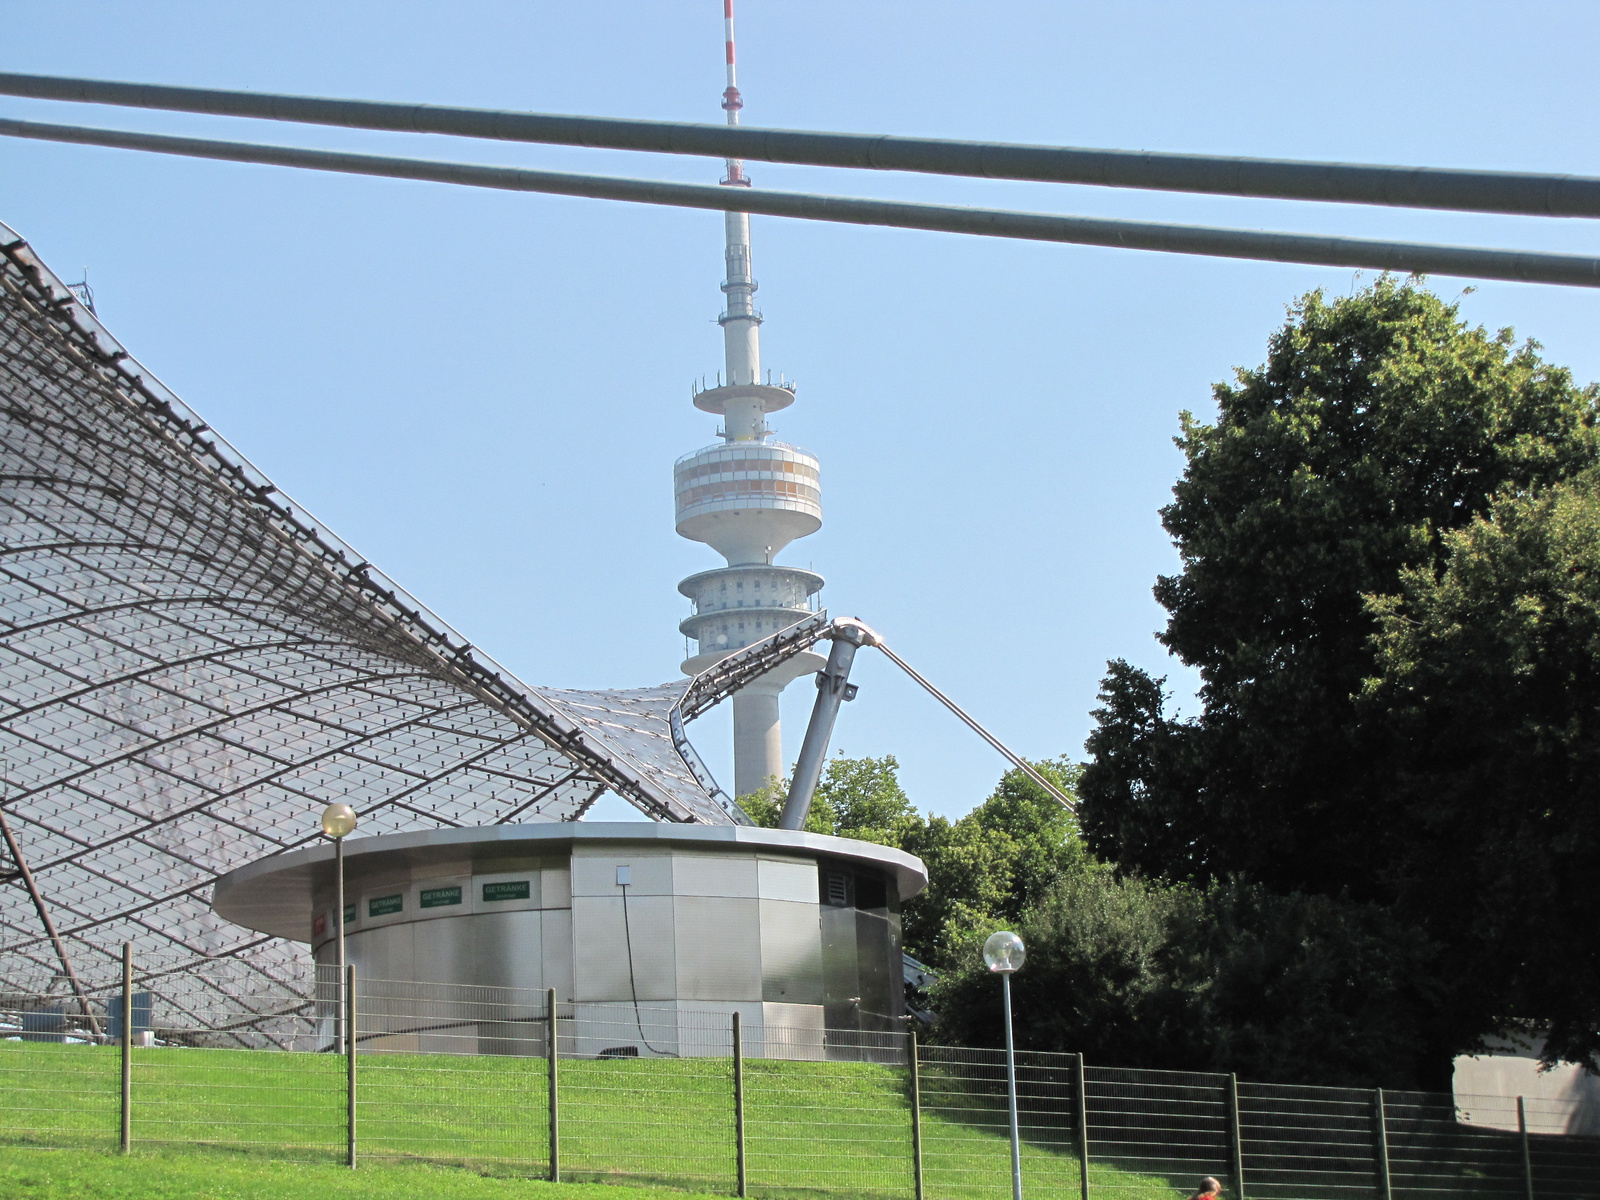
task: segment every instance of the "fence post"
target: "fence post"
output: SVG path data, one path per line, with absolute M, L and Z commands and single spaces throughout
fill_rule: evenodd
M 1386 1110 L 1383 1088 L 1374 1091 L 1374 1130 L 1379 1200 L 1392 1200 L 1392 1185 L 1390 1172 L 1389 1151 L 1386 1126 Z
M 1526 1117 L 1524 1096 L 1517 1095 L 1517 1113 L 1522 1155 L 1526 1200 L 1534 1200 L 1534 1191 L 1530 1141 Z
M 549 1177 L 551 1182 L 560 1182 L 558 1065 L 559 1059 L 557 1005 L 556 990 L 551 988 L 547 990 L 547 1010 L 548 1032 L 547 1045 L 548 1087 Z
M 1076 1057 L 1076 1071 L 1075 1088 L 1077 1104 L 1078 1146 L 1081 1200 L 1090 1200 L 1089 1167 L 1089 1146 L 1088 1113 L 1085 1064 L 1083 1056 L 1080 1052 Z
M 1238 1093 L 1237 1073 L 1230 1073 L 1228 1077 L 1228 1093 L 1229 1129 L 1233 1162 L 1235 1187 L 1235 1200 L 1246 1200 L 1246 1188 Z
M 742 1198 L 747 1196 L 747 1183 L 742 1029 L 741 1013 L 737 1010 L 732 1013 L 732 1043 L 737 1177 L 737 1195 Z
M 924 1180 L 920 1096 L 920 1072 L 918 1052 L 918 1041 L 916 1031 L 908 1028 L 907 1052 L 909 1072 L 912 1144 L 915 1200 L 924 1200 Z
M 131 942 L 124 942 L 122 948 L 122 988 L 121 1007 L 120 1124 L 119 1143 L 121 1152 L 125 1154 L 131 1150 L 131 1059 L 133 999 L 132 995 L 133 973 L 132 950 Z
M 345 998 L 343 1020 L 345 1032 L 347 1112 L 347 1166 L 353 1170 L 356 1166 L 357 1113 L 357 1097 L 356 1054 L 357 1034 L 356 967 L 352 964 L 346 966 L 344 982 Z

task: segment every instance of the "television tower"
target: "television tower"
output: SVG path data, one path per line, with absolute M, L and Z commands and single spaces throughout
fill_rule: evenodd
M 725 213 L 726 307 L 718 319 L 724 334 L 725 372 L 712 387 L 696 385 L 692 393 L 696 408 L 722 416 L 721 441 L 685 456 L 674 465 L 676 529 L 681 536 L 708 544 L 726 559 L 727 566 L 697 573 L 681 581 L 678 590 L 692 601 L 692 612 L 679 628 L 697 647 L 681 666 L 689 676 L 807 616 L 824 578 L 806 569 L 774 565 L 773 558 L 792 541 L 815 532 L 821 525 L 819 460 L 797 447 L 772 440 L 765 416 L 794 403 L 794 383 L 762 373 L 759 338 L 762 316 L 754 306 L 748 213 Z M 795 656 L 733 696 L 735 795 L 745 795 L 784 775 L 778 695 L 787 684 L 826 665 L 820 656 L 808 652 Z M 743 102 L 737 85 L 732 0 L 724 0 L 727 84 L 721 103 L 728 125 L 737 125 Z M 741 160 L 727 160 L 723 187 L 750 187 Z

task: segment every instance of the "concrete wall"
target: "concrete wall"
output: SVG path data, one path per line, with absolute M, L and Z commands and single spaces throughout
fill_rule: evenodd
M 1576 1064 L 1564 1064 L 1545 1071 L 1539 1065 L 1542 1040 L 1510 1039 L 1493 1042 L 1487 1054 L 1457 1057 L 1454 1062 L 1453 1089 L 1460 1119 L 1467 1124 L 1517 1131 L 1515 1098 L 1523 1096 L 1529 1133 L 1600 1136 L 1600 1076 L 1589 1074 Z

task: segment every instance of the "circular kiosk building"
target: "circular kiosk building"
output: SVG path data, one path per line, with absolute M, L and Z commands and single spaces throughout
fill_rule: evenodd
M 765 828 L 636 822 L 551 822 L 411 832 L 349 839 L 345 846 L 346 956 L 357 972 L 358 1042 L 371 1049 L 480 1053 L 542 1053 L 548 991 L 555 992 L 564 1055 L 683 1055 L 727 1053 L 731 1013 L 740 1012 L 745 1037 L 771 1057 L 869 1057 L 878 1035 L 904 1029 L 900 902 L 921 891 L 928 878 L 921 860 L 895 849 L 849 839 Z M 335 963 L 335 848 L 324 844 L 249 863 L 218 880 L 212 906 L 222 918 L 261 932 L 311 945 L 318 965 Z

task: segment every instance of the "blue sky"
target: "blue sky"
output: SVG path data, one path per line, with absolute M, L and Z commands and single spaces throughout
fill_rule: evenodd
M 671 461 L 712 439 L 713 420 L 689 405 L 690 381 L 720 368 L 720 219 L 715 215 L 0 140 L 0 213 L 66 278 L 87 265 L 103 318 L 128 347 L 295 498 L 530 684 L 627 687 L 671 678 L 681 657 L 679 579 L 720 560 L 672 533 Z M 1023 754 L 1079 756 L 1106 659 L 1120 656 L 1169 675 L 1181 699 L 1195 682 L 1152 639 L 1163 618 L 1149 587 L 1176 559 L 1156 517 L 1182 464 L 1171 442 L 1180 408 L 1209 413 L 1211 384 L 1259 360 L 1288 303 L 1307 289 L 1350 290 L 1353 272 L 754 219 L 766 364 L 800 380 L 799 402 L 773 419 L 779 434 L 822 458 L 826 526 L 782 557 L 826 574 L 831 612 L 857 615 Z M 1195 152 L 1600 174 L 1593 68 L 1600 5 L 1539 3 L 1005 4 L 740 0 L 740 61 L 748 124 Z M 4 17 L 2 69 L 324 95 L 665 119 L 720 120 L 721 38 L 718 1 L 189 3 L 11 0 Z M 756 186 L 1103 215 L 1593 253 L 1588 224 L 752 165 Z M 878 657 L 863 655 L 835 744 L 851 755 L 895 753 L 916 803 L 956 815 L 986 796 L 1003 763 Z M 0 99 L 3 115 L 707 183 L 721 172 L 716 162 L 322 129 Z M 1600 295 L 1574 289 L 1484 283 L 1462 301 L 1469 320 L 1536 338 L 1583 382 L 1600 376 Z M 692 728 L 719 778 L 731 780 L 724 714 Z M 791 757 L 811 700 L 804 682 L 785 694 Z M 1434 280 L 1452 298 L 1466 281 Z

